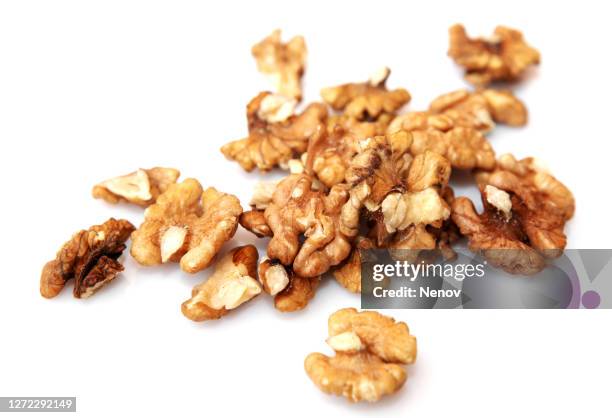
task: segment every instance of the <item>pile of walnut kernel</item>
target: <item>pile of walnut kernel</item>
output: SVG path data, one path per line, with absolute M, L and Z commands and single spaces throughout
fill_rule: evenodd
M 179 183 L 180 171 L 158 166 L 103 181 L 93 187 L 93 196 L 113 204 L 123 202 L 145 207 L 143 223 L 137 228 L 125 220 L 112 219 L 76 233 L 43 268 L 39 291 L 47 299 L 56 296 L 70 279 L 74 279 L 74 297 L 87 298 L 116 278 L 124 268 L 119 260 L 131 237 L 130 255 L 141 265 L 152 266 L 175 261 L 186 273 L 196 273 L 214 264 L 214 271 L 208 279 L 193 288 L 191 298 L 182 304 L 182 314 L 194 321 L 216 320 L 262 293 L 272 295 L 275 308 L 284 313 L 304 309 L 316 293 L 319 283 L 329 273 L 350 292 L 361 292 L 361 250 L 386 248 L 394 257 L 415 260 L 422 251 L 438 249 L 447 260 L 456 257 L 452 244 L 466 236 L 470 249 L 508 273 L 528 275 L 541 271 L 549 258 L 559 257 L 566 244 L 564 225 L 575 212 L 572 193 L 534 158 L 517 159 L 509 154 L 497 156 L 487 136 L 498 123 L 517 127 L 527 124 L 527 107 L 509 90 L 496 89 L 492 81 L 517 81 L 529 67 L 540 62 L 539 52 L 527 44 L 519 31 L 499 26 L 491 38 L 470 39 L 461 25 L 451 26 L 449 54 L 466 72 L 466 80 L 475 86 L 474 90 L 460 89 L 435 98 L 426 110 L 400 112 L 412 97 L 406 89 L 386 87 L 391 71 L 384 67 L 365 81 L 321 89 L 322 102 L 311 103 L 298 109 L 303 96 L 301 82 L 306 66 L 306 42 L 298 36 L 283 44 L 278 29 L 251 48 L 259 70 L 270 79 L 276 92 L 260 92 L 247 105 L 248 136 L 222 146 L 222 153 L 248 171 L 287 170 L 287 176 L 279 181 L 261 181 L 256 187 L 248 211 L 244 211 L 238 198 L 188 178 Z M 330 316 L 328 344 L 336 351 L 335 358 L 313 352 L 305 361 L 306 372 L 321 390 L 357 401 L 376 401 L 402 387 L 407 375 L 402 365 L 416 361 L 416 341 L 405 324 L 374 312 L 360 312 L 348 307 Z M 473 203 L 465 197 L 456 197 L 449 182 L 453 170 L 470 170 L 481 193 L 484 211 L 477 214 Z M 224 244 L 233 237 L 239 224 L 260 238 L 269 238 L 266 255 L 261 258 L 253 244 L 233 248 L 215 261 Z

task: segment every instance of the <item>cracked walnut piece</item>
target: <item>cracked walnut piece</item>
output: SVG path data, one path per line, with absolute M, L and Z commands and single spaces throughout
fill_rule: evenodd
M 478 38 L 473 40 L 467 36 L 465 29 L 462 25 L 456 24 L 449 29 L 449 46 L 448 55 L 459 65 L 465 68 L 465 79 L 474 85 L 483 86 L 495 81 L 515 81 L 524 73 L 527 68 L 540 63 L 540 53 L 526 43 L 521 32 L 517 30 L 502 26 L 496 27 L 493 36 L 487 39 Z
M 322 89 L 321 94 L 324 101 L 330 105 L 334 110 L 343 111 L 345 115 L 361 120 L 368 120 L 377 119 L 381 114 L 388 113 L 393 113 L 410 101 L 411 97 L 408 91 L 402 88 L 389 91 L 385 85 L 390 73 L 389 68 L 384 68 L 372 75 L 368 81 L 363 83 L 350 83 Z
M 262 171 L 268 171 L 277 166 L 287 164 L 292 159 L 306 151 L 309 138 L 320 129 L 325 129 L 325 121 L 327 117 L 327 109 L 322 103 L 312 103 L 299 115 L 293 113 L 293 108 L 278 102 L 286 99 L 280 99 L 268 92 L 262 92 L 250 101 L 247 107 L 248 137 L 225 144 L 221 149 L 226 158 L 237 161 L 245 171 L 251 171 L 256 167 Z
M 307 54 L 306 44 L 304 38 L 300 36 L 293 37 L 288 43 L 282 43 L 281 38 L 281 31 L 277 29 L 264 39 L 252 47 L 252 54 L 256 61 L 258 70 L 269 77 L 277 92 L 285 96 L 299 100 L 302 96 L 301 78 L 305 69 Z
M 206 281 L 195 286 L 192 292 L 192 297 L 181 305 L 183 315 L 194 321 L 202 321 L 218 319 L 258 295 L 261 291 L 261 287 L 256 278 L 256 274 L 258 255 L 257 249 L 252 244 L 233 249 L 216 263 L 214 272 Z
M 43 297 L 48 298 L 56 297 L 63 288 L 68 280 L 75 278 L 73 294 L 75 298 L 87 298 L 114 279 L 124 269 L 118 260 L 125 248 L 125 243 L 134 229 L 133 225 L 126 220 L 116 220 L 112 218 L 102 224 L 93 226 L 87 230 L 82 230 L 73 235 L 71 239 L 62 246 L 55 259 L 46 263 L 42 271 L 40 282 L 40 292 Z
M 508 154 L 500 157 L 495 171 L 477 173 L 477 179 L 481 192 L 484 210 L 481 214 L 477 214 L 471 201 L 464 197 L 456 199 L 452 206 L 452 218 L 462 233 L 468 237 L 470 250 L 481 254 L 494 265 L 512 274 L 533 275 L 545 267 L 545 259 L 559 257 L 566 245 L 566 237 L 563 231 L 565 223 L 573 216 L 575 204 L 573 196 L 569 189 L 547 172 L 541 170 L 534 159 L 528 158 L 518 161 L 512 156 Z
M 495 122 L 506 124 L 512 126 L 524 126 L 527 122 L 527 108 L 511 91 L 507 90 L 484 89 L 473 93 L 463 89 L 441 95 L 431 102 L 429 111 L 434 114 L 441 114 L 450 118 L 454 125 L 478 130 L 484 133 L 491 131 L 495 126 Z
M 386 395 L 392 394 L 402 387 L 406 379 L 406 372 L 402 365 L 415 363 L 416 355 L 416 339 L 410 333 L 406 324 L 372 311 L 359 312 L 351 307 L 337 311 L 329 317 L 329 337 L 326 342 L 337 352 L 333 358 L 320 353 L 312 353 L 306 357 L 304 364 L 306 372 L 314 383 L 324 392 L 343 396 L 352 402 L 365 401 L 376 402 Z
M 131 255 L 142 265 L 155 265 L 169 261 L 179 262 L 182 270 L 189 273 L 195 273 L 209 266 L 222 245 L 234 235 L 242 209 L 239 201 L 235 196 L 220 192 L 213 188 L 204 189 L 196 179 L 186 179 L 181 183 L 173 184 L 158 198 L 156 203 L 146 209 L 144 222 L 132 235 Z
M 124 201 L 136 204 L 145 207 L 155 202 L 158 196 L 164 192 L 170 185 L 175 183 L 180 175 L 180 171 L 173 168 L 155 167 L 150 169 L 139 169 L 132 173 L 106 180 L 94 186 L 92 192 L 93 198 L 100 198 L 108 202 L 113 204 Z

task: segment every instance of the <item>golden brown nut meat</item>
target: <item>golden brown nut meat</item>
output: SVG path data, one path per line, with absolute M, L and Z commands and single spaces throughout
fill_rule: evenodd
M 323 100 L 336 110 L 343 111 L 345 115 L 361 120 L 371 120 L 376 119 L 381 115 L 385 113 L 393 113 L 410 101 L 411 97 L 408 91 L 402 88 L 389 91 L 385 85 L 390 73 L 389 68 L 384 68 L 372 75 L 368 81 L 363 83 L 350 83 L 322 89 L 321 94 Z
M 300 36 L 296 36 L 286 43 L 282 43 L 281 38 L 281 31 L 277 29 L 264 39 L 252 47 L 252 55 L 256 59 L 258 70 L 269 77 L 277 92 L 285 96 L 299 100 L 301 100 L 302 95 L 301 78 L 305 69 L 307 54 L 306 44 L 304 38 Z
M 383 135 L 393 117 L 391 114 L 383 114 L 375 121 L 360 121 L 347 115 L 334 115 L 327 120 L 327 130 L 318 132 L 310 138 L 307 153 L 302 156 L 306 172 L 315 175 L 323 184 L 329 188 L 344 181 L 347 169 L 352 159 L 360 150 L 360 141 L 374 136 Z
M 492 37 L 488 39 L 477 38 L 473 39 L 468 37 L 464 27 L 458 23 L 449 29 L 449 46 L 448 55 L 459 65 L 465 68 L 465 77 L 468 82 L 478 86 L 486 85 L 494 81 L 515 81 L 524 73 L 527 68 L 540 63 L 540 53 L 526 43 L 521 32 L 517 30 L 502 26 L 496 28 Z
M 434 152 L 427 151 L 413 159 L 404 159 L 410 144 L 410 134 L 401 131 L 386 137 L 376 137 L 366 142 L 363 150 L 352 161 L 346 177 L 351 189 L 351 199 L 343 209 L 343 213 L 359 213 L 364 206 L 367 210 L 370 218 L 374 219 L 378 224 L 374 231 L 376 246 L 384 246 L 390 234 L 416 224 L 439 226 L 450 216 L 450 209 L 440 194 L 440 188 L 447 184 L 450 174 L 450 164 L 445 158 Z M 357 223 L 350 226 L 356 231 L 360 225 Z
M 325 122 L 327 115 L 327 108 L 322 103 L 312 103 L 299 115 L 293 115 L 293 107 L 287 105 L 287 99 L 280 98 L 268 92 L 263 92 L 250 101 L 247 107 L 247 114 L 249 137 L 227 143 L 220 149 L 226 158 L 237 161 L 245 171 L 251 171 L 256 167 L 262 171 L 268 171 L 277 166 L 287 164 L 292 159 L 306 151 L 308 144 L 308 139 L 319 130 L 325 129 Z
M 403 131 L 410 133 L 409 144 L 409 152 L 413 155 L 418 155 L 427 151 L 431 151 L 446 157 L 454 168 L 469 170 L 474 168 L 491 169 L 495 166 L 495 155 L 493 149 L 482 133 L 475 128 L 463 126 L 457 126 L 452 118 L 444 114 L 433 114 L 429 112 L 410 112 L 403 115 L 397 116 L 390 124 L 387 130 L 387 134 L 394 134 Z
M 482 214 L 477 214 L 471 201 L 464 197 L 456 199 L 452 206 L 452 218 L 464 235 L 468 236 L 470 249 L 481 254 L 493 264 L 513 274 L 531 275 L 541 270 L 545 265 L 545 258 L 554 258 L 559 256 L 566 245 L 566 237 L 563 231 L 565 223 L 574 215 L 574 199 L 569 189 L 548 173 L 541 171 L 531 158 L 518 161 L 510 155 L 500 157 L 497 169 L 492 172 L 481 172 L 477 176 L 481 192 L 484 210 Z
M 145 212 L 145 220 L 132 236 L 131 255 L 142 265 L 155 265 L 169 261 L 179 262 L 182 270 L 191 273 L 195 273 L 209 266 L 222 245 L 234 235 L 242 209 L 239 201 L 235 196 L 220 192 L 213 188 L 204 189 L 196 179 L 187 179 L 180 183 L 171 185 Z
M 261 291 L 261 287 L 256 278 L 258 254 L 257 249 L 251 245 L 233 248 L 216 264 L 214 273 L 206 280 L 193 288 L 192 297 L 182 304 L 182 313 L 188 318 L 194 321 L 201 321 L 218 319 L 258 295 Z
M 298 276 L 310 278 L 319 276 L 345 259 L 350 254 L 352 235 L 348 235 L 341 214 L 342 207 L 349 197 L 346 185 L 336 185 L 326 194 L 320 190 L 313 190 L 313 179 L 305 174 L 293 174 L 281 181 L 275 190 L 272 201 L 264 213 L 266 223 L 271 229 L 273 236 L 268 246 L 267 253 L 271 260 L 278 260 L 285 266 L 292 266 Z M 304 242 L 299 241 L 301 237 L 305 238 Z
M 274 297 L 274 304 L 275 308 L 282 312 L 292 312 L 304 309 L 315 294 L 320 281 L 320 276 L 309 278 L 305 278 L 297 275 L 290 267 L 286 267 L 276 261 L 273 261 L 266 257 L 259 265 L 259 280 L 263 287 L 265 292 Z
M 485 133 L 491 131 L 495 126 L 495 122 L 501 123 L 513 126 L 524 126 L 527 122 L 527 110 L 524 104 L 508 90 L 485 89 L 480 91 L 470 93 L 466 90 L 458 90 L 439 96 L 431 102 L 429 111 L 434 114 L 441 114 L 450 118 L 454 126 L 472 128 Z
M 333 358 L 319 353 L 312 353 L 306 357 L 304 365 L 306 372 L 314 383 L 324 392 L 343 396 L 352 402 L 365 401 L 374 402 L 400 389 L 406 380 L 406 372 L 401 364 L 413 364 L 416 358 L 416 339 L 410 333 L 406 324 L 374 312 L 359 312 L 351 307 L 337 311 L 329 317 L 329 337 L 326 342 L 337 353 Z
M 320 353 L 311 353 L 306 357 L 304 365 L 306 372 L 310 378 L 323 392 L 334 395 L 343 396 L 352 402 L 366 401 L 373 402 L 380 400 L 383 396 L 392 394 L 402 387 L 406 379 L 406 372 L 400 364 L 386 363 L 376 356 L 367 352 L 361 352 L 356 354 L 337 353 L 333 358 Z
M 126 220 L 116 220 L 112 218 L 102 224 L 93 226 L 87 230 L 82 230 L 73 235 L 71 239 L 62 246 L 55 259 L 46 263 L 42 271 L 40 282 L 40 291 L 42 296 L 48 298 L 55 297 L 63 288 L 68 280 L 75 278 L 73 294 L 75 298 L 87 298 L 114 279 L 124 269 L 118 260 L 126 247 L 125 243 L 134 229 L 133 225 Z
M 375 248 L 373 243 L 370 239 L 363 237 L 358 237 L 355 241 L 355 243 L 350 255 L 346 260 L 333 271 L 333 275 L 337 282 L 352 293 L 360 293 L 362 288 L 361 277 L 361 263 L 362 259 L 361 255 L 361 251 Z
M 93 197 L 102 199 L 113 204 L 120 202 L 130 202 L 145 207 L 155 202 L 158 196 L 166 190 L 170 184 L 175 184 L 180 174 L 179 170 L 173 168 L 157 167 L 149 169 L 140 169 L 132 173 L 106 180 L 94 186 L 92 193 Z

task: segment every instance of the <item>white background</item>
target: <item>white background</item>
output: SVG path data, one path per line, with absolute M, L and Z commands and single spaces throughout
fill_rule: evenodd
M 304 34 L 309 50 L 305 100 L 317 100 L 320 87 L 364 79 L 382 64 L 392 67 L 390 85 L 407 87 L 414 98 L 408 109 L 423 109 L 436 95 L 465 86 L 460 72 L 446 56 L 448 26 L 463 21 L 471 34 L 488 35 L 498 23 L 523 29 L 527 40 L 542 51 L 543 62 L 516 91 L 529 107 L 530 121 L 526 129 L 499 128 L 489 137 L 498 153 L 512 151 L 519 157 L 534 155 L 546 161 L 554 174 L 573 190 L 577 203 L 576 216 L 567 227 L 570 248 L 609 248 L 610 74 L 609 42 L 612 32 L 603 2 L 383 2 L 252 2 L 64 1 L 20 1 L 0 2 L 0 128 L 2 184 L 0 327 L 0 396 L 77 396 L 79 415 L 212 416 L 265 415 L 302 417 L 343 415 L 388 417 L 605 415 L 610 412 L 609 379 L 612 372 L 609 311 L 463 311 L 395 310 L 388 313 L 408 323 L 419 342 L 419 357 L 402 392 L 375 405 L 354 405 L 318 391 L 303 371 L 303 358 L 312 351 L 329 352 L 324 343 L 327 316 L 340 307 L 359 305 L 359 298 L 329 279 L 305 311 L 286 315 L 275 311 L 270 298 L 264 295 L 219 321 L 196 324 L 182 317 L 179 305 L 211 270 L 190 277 L 174 265 L 143 269 L 126 256 L 124 275 L 88 301 L 73 300 L 69 287 L 56 299 L 45 300 L 37 293 L 40 268 L 75 231 L 115 216 L 140 224 L 143 211 L 124 205 L 113 206 L 89 197 L 94 183 L 142 167 L 162 165 L 180 168 L 184 176 L 238 195 L 246 208 L 254 184 L 261 178 L 257 173 L 245 174 L 237 164 L 225 160 L 218 149 L 225 142 L 246 135 L 244 108 L 248 100 L 267 85 L 250 56 L 250 46 L 279 26 L 289 35 Z M 225 248 L 257 240 L 242 230 Z

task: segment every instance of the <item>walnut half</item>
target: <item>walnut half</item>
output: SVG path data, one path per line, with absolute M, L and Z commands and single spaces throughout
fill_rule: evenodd
M 331 315 L 329 319 L 329 337 L 326 342 L 337 353 L 333 358 L 320 353 L 312 353 L 306 357 L 304 364 L 306 372 L 313 382 L 324 392 L 343 396 L 352 402 L 364 401 L 376 402 L 386 395 L 390 395 L 400 389 L 406 380 L 406 372 L 402 365 L 415 363 L 416 355 L 416 339 L 410 333 L 406 324 L 372 311 L 359 312 L 353 308 L 344 308 Z
M 42 271 L 40 282 L 40 292 L 43 297 L 50 298 L 55 297 L 63 288 L 68 280 L 75 278 L 73 294 L 75 298 L 86 298 L 92 295 L 102 287 L 116 278 L 123 268 L 118 259 L 126 248 L 125 243 L 134 229 L 133 225 L 126 220 L 116 220 L 112 218 L 102 224 L 93 226 L 87 230 L 82 230 L 73 235 L 71 239 L 62 246 L 55 259 L 46 263 Z

